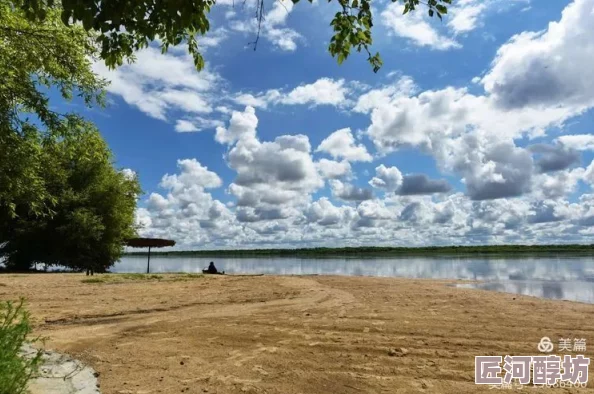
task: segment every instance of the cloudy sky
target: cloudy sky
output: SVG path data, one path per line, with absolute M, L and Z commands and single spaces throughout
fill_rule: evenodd
M 425 9 L 403 17 L 401 5 L 382 0 L 375 2 L 374 50 L 381 52 L 385 66 L 375 75 L 363 56 L 356 54 L 339 67 L 326 51 L 331 32 L 329 23 L 337 9 L 337 3 L 266 2 L 266 17 L 256 52 L 248 45 L 255 37 L 254 10 L 250 2 L 224 0 L 213 9 L 211 33 L 200 41 L 208 64 L 205 70 L 197 73 L 183 46 L 163 55 L 153 47 L 138 53 L 136 63 L 111 71 L 96 63 L 95 70 L 110 80 L 108 108 L 87 110 L 83 114 L 96 122 L 115 153 L 118 167 L 135 170 L 146 194 L 140 198 L 137 216 L 143 235 L 176 239 L 180 248 L 202 249 L 225 248 L 381 245 L 419 245 L 519 243 L 591 243 L 594 230 L 594 110 L 594 72 L 594 0 L 557 1 L 515 0 L 457 0 L 443 21 L 427 18 Z

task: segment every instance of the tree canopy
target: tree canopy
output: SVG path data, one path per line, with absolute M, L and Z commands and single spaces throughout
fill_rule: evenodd
M 185 42 L 198 70 L 204 68 L 204 59 L 198 48 L 197 36 L 206 34 L 210 27 L 208 14 L 217 0 L 188 0 L 184 1 L 172 0 L 149 1 L 143 0 L 116 0 L 108 1 L 86 0 L 61 0 L 61 20 L 65 25 L 74 26 L 79 23 L 88 31 L 97 32 L 96 41 L 100 47 L 100 55 L 109 67 L 115 67 L 122 64 L 125 59 L 131 57 L 136 50 L 146 47 L 158 37 L 161 42 L 161 47 L 164 52 L 170 47 Z M 354 48 L 357 52 L 365 51 L 368 55 L 368 61 L 376 73 L 383 64 L 379 53 L 372 54 L 371 49 L 373 42 L 371 31 L 373 24 L 371 0 L 336 0 L 340 8 L 331 22 L 334 32 L 329 45 L 329 52 L 340 63 L 347 59 Z M 57 0 L 14 0 L 14 4 L 22 9 L 30 20 L 43 21 L 59 5 Z M 442 18 L 452 0 L 391 0 L 404 3 L 404 14 L 414 10 L 421 5 L 428 8 L 428 15 Z M 264 0 L 256 0 L 257 7 L 256 17 L 260 26 L 264 17 Z M 296 4 L 300 0 L 290 0 Z
M 131 179 L 114 167 L 112 155 L 98 131 L 76 113 L 59 113 L 50 104 L 48 94 L 49 90 L 57 90 L 66 100 L 78 95 L 87 105 L 102 104 L 104 82 L 92 72 L 91 63 L 98 54 L 96 43 L 97 34 L 78 25 L 66 26 L 60 19 L 62 11 L 58 6 L 47 8 L 39 20 L 28 19 L 26 9 L 9 0 L 0 0 L 0 255 L 10 267 L 25 269 L 35 262 L 66 265 L 75 268 L 104 268 L 114 263 L 122 252 L 124 240 L 135 236 L 134 217 L 136 199 L 140 191 L 137 180 Z
M 77 26 L 67 27 L 60 21 L 60 9 L 49 9 L 41 22 L 32 22 L 25 17 L 25 12 L 19 8 L 14 8 L 11 1 L 0 0 L 0 217 L 13 217 L 25 211 L 40 215 L 49 214 L 53 201 L 46 192 L 42 180 L 38 175 L 43 164 L 39 158 L 41 141 L 49 135 L 58 136 L 76 130 L 73 126 L 82 122 L 81 118 L 74 114 L 61 114 L 51 109 L 47 95 L 48 88 L 57 88 L 65 98 L 70 98 L 75 94 L 89 104 L 102 101 L 102 89 L 105 82 L 94 75 L 91 69 L 91 57 L 97 55 L 94 46 L 94 35 Z
M 45 263 L 49 265 L 61 265 L 76 269 L 92 268 L 96 270 L 104 270 L 120 258 L 126 240 L 135 236 L 134 219 L 136 199 L 141 190 L 136 178 L 114 168 L 111 153 L 101 135 L 93 126 L 86 124 L 62 138 L 46 139 L 38 145 L 39 158 L 43 164 L 43 170 L 38 176 L 43 180 L 48 193 L 55 201 L 52 214 L 40 217 L 33 214 L 22 214 L 11 219 L 0 240 L 0 254 L 7 258 L 7 264 L 10 268 L 27 269 L 34 263 Z
M 87 32 L 81 26 L 75 25 L 69 27 L 63 24 L 60 18 L 62 11 L 58 8 L 46 8 L 43 19 L 32 21 L 27 18 L 24 9 L 14 7 L 12 1 L 0 0 L 0 68 L 3 72 L 0 76 L 0 125 L 19 131 L 23 125 L 38 121 L 49 130 L 56 131 L 61 130 L 62 122 L 74 118 L 49 110 L 47 96 L 42 89 L 52 87 L 58 89 L 64 98 L 69 99 L 76 95 L 89 104 L 102 101 L 102 92 L 105 82 L 96 76 L 91 69 L 91 60 L 98 55 L 95 43 L 96 36 L 95 32 Z M 31 119 L 27 114 L 35 115 Z

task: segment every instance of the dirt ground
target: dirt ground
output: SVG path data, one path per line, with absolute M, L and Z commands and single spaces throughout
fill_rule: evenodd
M 97 283 L 84 283 L 85 277 L 79 274 L 38 274 L 34 275 L 0 275 L 0 299 L 26 298 L 36 326 L 36 334 L 49 337 L 46 347 L 68 353 L 88 363 L 100 373 L 102 393 L 277 393 L 281 394 L 350 393 L 465 393 L 489 392 L 491 387 L 474 385 L 474 355 L 538 355 L 537 345 L 541 337 L 548 336 L 556 343 L 559 338 L 586 338 L 589 347 L 585 354 L 593 358 L 594 342 L 594 305 L 554 301 L 447 286 L 452 282 L 382 278 L 313 276 L 223 276 L 189 277 L 171 275 L 147 280 L 120 280 L 114 275 Z M 594 392 L 591 378 L 588 389 L 551 389 L 555 392 Z

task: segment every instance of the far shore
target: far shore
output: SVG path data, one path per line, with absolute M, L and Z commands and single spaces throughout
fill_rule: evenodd
M 471 246 L 445 246 L 423 247 L 376 247 L 312 248 L 280 249 L 240 249 L 226 250 L 222 249 L 200 250 L 167 250 L 163 251 L 155 250 L 151 251 L 151 255 L 179 257 L 285 257 L 318 258 L 371 258 L 392 257 L 396 258 L 417 257 L 461 258 L 484 257 L 526 258 L 530 256 L 541 257 L 553 255 L 558 256 L 594 256 L 594 245 L 572 244 L 565 245 L 493 245 Z M 124 256 L 147 255 L 146 251 L 129 251 Z
M 47 337 L 46 348 L 69 354 L 93 367 L 98 372 L 102 393 L 262 393 L 277 394 L 432 393 L 492 393 L 492 387 L 474 385 L 474 356 L 538 355 L 537 346 L 541 338 L 586 338 L 588 346 L 585 356 L 594 357 L 594 341 L 591 328 L 594 315 L 594 305 L 451 287 L 457 281 L 390 278 L 322 276 L 227 276 L 192 274 L 103 274 L 92 277 L 73 274 L 0 274 L 0 301 L 25 297 L 34 323 L 35 335 Z M 590 388 L 573 392 L 594 392 Z

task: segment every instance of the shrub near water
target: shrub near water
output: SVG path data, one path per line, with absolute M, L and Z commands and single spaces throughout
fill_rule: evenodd
M 25 310 L 22 298 L 17 304 L 10 302 L 0 303 L 0 394 L 21 394 L 27 392 L 27 384 L 32 375 L 35 373 L 41 360 L 41 351 L 35 357 L 27 359 L 23 358 L 20 352 L 22 347 L 32 330 L 29 318 L 29 313 Z

